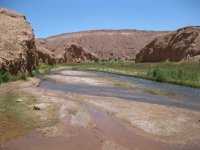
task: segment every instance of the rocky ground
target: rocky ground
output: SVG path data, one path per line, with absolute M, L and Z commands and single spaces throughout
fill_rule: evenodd
M 200 112 L 173 107 L 126 100 L 117 98 L 97 96 L 78 94 L 53 90 L 45 89 L 38 87 L 40 80 L 35 78 L 30 78 L 27 82 L 21 81 L 2 85 L 0 88 L 2 94 L 14 89 L 13 92 L 22 93 L 21 96 L 24 93 L 35 98 L 35 100 L 31 105 L 27 105 L 27 111 L 31 111 L 36 112 L 40 116 L 37 121 L 47 122 L 55 118 L 59 119 L 55 123 L 51 123 L 44 126 L 38 126 L 17 138 L 2 143 L 0 149 L 5 150 L 17 149 L 43 150 L 47 149 L 50 150 L 56 149 L 63 150 L 67 148 L 75 150 L 85 149 L 86 150 L 95 149 L 108 150 L 133 150 L 180 149 L 200 149 L 199 141 L 200 139 Z M 62 79 L 64 84 L 76 84 L 89 85 L 93 82 L 96 83 L 92 86 L 101 86 L 106 84 L 106 81 L 109 81 L 107 86 L 114 86 L 117 81 L 105 79 L 101 79 L 93 74 L 77 71 L 61 71 L 60 74 L 61 78 L 56 75 L 49 75 L 48 79 L 60 79 L 60 81 L 56 80 L 56 82 L 61 82 Z M 82 76 L 80 80 L 76 80 L 76 82 L 72 83 L 75 79 L 68 78 L 67 76 L 71 77 Z M 18 100 L 20 104 L 22 101 Z

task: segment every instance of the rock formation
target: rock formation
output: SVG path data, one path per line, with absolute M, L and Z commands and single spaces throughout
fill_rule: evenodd
M 89 52 L 81 47 L 80 45 L 75 44 L 71 44 L 68 46 L 59 47 L 54 53 L 56 57 L 57 62 L 60 63 L 67 63 L 65 62 L 74 63 L 72 62 L 79 63 L 89 61 L 96 61 L 98 60 L 98 56 Z
M 51 65 L 56 64 L 56 60 L 55 56 L 52 52 L 41 46 L 37 46 L 36 48 L 36 52 L 38 57 L 39 62 Z
M 49 37 L 46 39 L 37 39 L 37 45 L 42 46 L 48 49 L 53 52 L 60 48 L 64 50 L 62 47 L 66 47 L 65 46 L 70 44 L 71 43 L 76 43 L 85 49 L 94 54 L 98 55 L 100 59 L 120 58 L 121 59 L 135 59 L 136 54 L 147 44 L 153 40 L 156 36 L 161 35 L 166 33 L 167 32 L 150 31 L 128 30 L 96 30 L 92 31 L 87 31 L 71 33 L 67 33 L 55 36 Z
M 155 62 L 170 61 L 175 62 L 191 60 L 198 60 L 200 53 L 200 26 L 195 26 L 191 27 L 188 27 L 182 28 L 178 30 L 156 38 L 143 49 L 137 54 L 136 58 L 136 62 Z
M 0 70 L 6 70 L 10 72 L 12 74 L 17 74 L 21 72 L 27 71 L 29 72 L 37 66 L 37 58 L 35 50 L 36 50 L 35 45 L 35 41 L 33 31 L 30 25 L 26 20 L 25 16 L 16 12 L 4 9 L 0 9 L 0 62 Z

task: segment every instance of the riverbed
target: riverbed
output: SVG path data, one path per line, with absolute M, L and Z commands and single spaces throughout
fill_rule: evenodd
M 53 150 L 57 149 L 62 150 L 67 149 L 80 150 L 147 150 L 173 149 L 178 150 L 200 149 L 200 90 L 198 89 L 151 81 L 136 78 L 93 71 L 77 71 L 66 68 L 58 68 L 48 75 L 42 75 L 38 77 L 41 79 L 30 79 L 30 81 L 17 83 L 10 85 L 4 85 L 4 90 L 14 89 L 19 93 L 28 93 L 35 97 L 37 103 L 47 103 L 56 108 L 54 115 L 58 117 L 59 122 L 53 126 L 45 127 L 39 127 L 20 137 L 8 141 L 0 145 L 0 150 L 48 150 Z M 48 110 L 39 110 L 38 112 L 42 114 Z M 50 117 L 43 115 L 43 119 Z

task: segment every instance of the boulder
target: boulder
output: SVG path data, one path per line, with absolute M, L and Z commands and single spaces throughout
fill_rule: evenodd
M 190 26 L 192 27 L 188 27 L 182 28 L 176 31 L 160 36 L 156 38 L 144 48 L 136 55 L 136 62 L 157 62 L 170 61 L 175 62 L 191 60 L 193 58 L 197 58 L 198 55 L 200 55 L 200 26 Z
M 0 62 L 0 70 L 4 70 L 8 71 L 12 74 L 17 74 L 23 72 L 31 72 L 31 70 L 36 68 L 37 66 L 37 59 L 35 43 L 34 34 L 32 29 L 29 23 L 26 19 L 25 16 L 19 13 L 5 9 L 0 9 Z
M 47 108 L 48 107 L 47 104 L 43 103 L 38 103 L 40 104 L 35 104 L 33 107 L 34 110 L 43 110 Z
M 200 62 L 200 55 L 195 55 L 197 56 L 191 57 L 189 58 L 184 61 L 191 62 Z

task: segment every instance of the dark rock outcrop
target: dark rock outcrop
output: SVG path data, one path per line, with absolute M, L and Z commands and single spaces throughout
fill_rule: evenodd
M 33 31 L 29 23 L 23 15 L 6 9 L 0 9 L 0 70 L 4 70 L 8 71 L 12 74 L 17 74 L 21 72 L 27 71 L 30 72 L 32 68 L 33 69 L 37 67 L 37 58 L 35 45 L 35 41 Z
M 188 27 L 182 28 L 178 30 L 156 38 L 143 49 L 137 54 L 136 58 L 136 62 L 157 62 L 170 61 L 175 62 L 191 60 L 199 58 L 198 55 L 200 55 L 200 26 L 194 26 L 192 27 Z
M 127 59 L 135 59 L 136 54 L 145 46 L 150 42 L 156 37 L 163 34 L 168 33 L 166 32 L 150 31 L 128 30 L 95 30 L 93 31 L 87 31 L 71 33 L 67 33 L 55 36 L 49 37 L 46 39 L 37 39 L 37 45 L 42 46 L 48 49 L 53 52 L 60 48 L 65 47 L 71 43 L 76 43 L 89 52 L 90 52 L 99 56 L 99 59 L 108 59 L 112 58 Z

